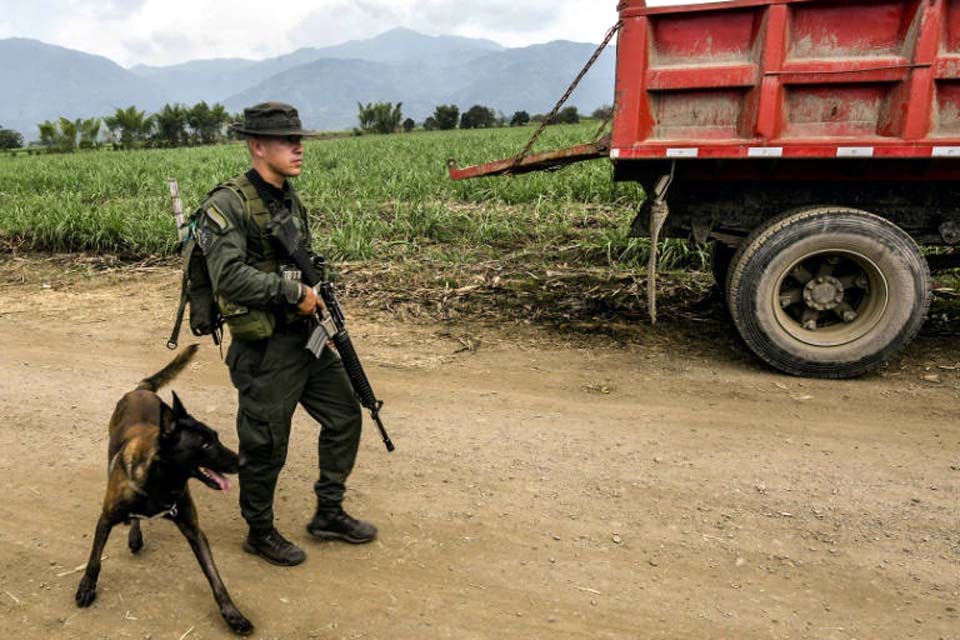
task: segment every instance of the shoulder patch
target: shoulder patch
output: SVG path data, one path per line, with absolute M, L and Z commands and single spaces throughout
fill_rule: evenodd
M 197 243 L 203 253 L 207 253 L 208 250 L 213 243 L 213 233 L 211 230 L 209 225 L 204 225 L 196 232 L 196 237 Z
M 227 231 L 231 226 L 229 219 L 224 215 L 216 205 L 217 204 L 210 203 L 205 210 L 207 219 L 211 222 L 214 227 L 214 231 L 221 234 Z

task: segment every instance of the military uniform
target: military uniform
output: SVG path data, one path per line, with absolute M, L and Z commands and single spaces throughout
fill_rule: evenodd
M 253 169 L 215 188 L 203 203 L 197 224 L 196 240 L 204 256 L 218 305 L 233 335 L 226 359 L 239 399 L 237 426 L 241 456 L 246 460 L 239 473 L 241 512 L 250 528 L 250 538 L 261 538 L 273 531 L 273 500 L 278 477 L 286 459 L 293 413 L 299 403 L 321 426 L 318 445 L 319 477 L 314 486 L 319 510 L 340 510 L 347 480 L 356 460 L 362 424 L 361 410 L 339 357 L 328 347 L 318 359 L 305 347 L 312 330 L 310 322 L 296 312 L 303 290 L 289 258 L 268 232 L 268 223 L 281 209 L 292 212 L 310 251 L 311 239 L 305 210 L 288 180 L 280 190 L 266 181 Z
M 246 210 L 260 208 L 255 200 L 244 203 L 244 191 L 258 196 L 272 216 L 281 206 L 291 210 L 307 231 L 308 227 L 302 205 L 289 182 L 283 192 L 267 184 L 252 170 L 214 191 L 204 204 L 199 236 L 218 301 L 228 321 L 253 310 L 272 315 L 263 321 L 274 324 L 273 335 L 259 340 L 233 339 L 225 359 L 240 397 L 237 424 L 241 452 L 247 461 L 240 473 L 241 512 L 253 532 L 268 531 L 273 525 L 273 497 L 278 475 L 285 462 L 292 416 L 298 403 L 322 426 L 319 441 L 320 479 L 314 484 L 319 504 L 339 505 L 343 499 L 345 484 L 356 459 L 362 421 L 361 412 L 341 362 L 332 349 L 326 349 L 318 360 L 305 347 L 312 328 L 302 317 L 295 316 L 300 293 L 299 281 L 282 277 L 283 262 L 275 256 L 281 255 L 264 229 Z

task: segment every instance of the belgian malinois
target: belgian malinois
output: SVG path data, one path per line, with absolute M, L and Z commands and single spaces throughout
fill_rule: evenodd
M 139 519 L 163 517 L 174 522 L 188 541 L 211 586 L 221 614 L 234 632 L 245 635 L 253 632 L 253 626 L 234 605 L 217 571 L 206 536 L 199 528 L 197 512 L 189 492 L 187 480 L 193 477 L 214 490 L 230 489 L 230 482 L 223 474 L 237 474 L 240 462 L 237 454 L 221 444 L 215 431 L 188 414 L 174 392 L 172 408 L 162 401 L 155 392 L 173 380 L 186 366 L 196 353 L 197 345 L 191 345 L 160 371 L 146 379 L 119 401 L 109 424 L 108 481 L 102 511 L 97 524 L 90 557 L 76 594 L 76 602 L 79 607 L 88 607 L 95 600 L 102 553 L 112 528 L 121 523 L 131 524 L 127 545 L 134 554 L 144 546 Z

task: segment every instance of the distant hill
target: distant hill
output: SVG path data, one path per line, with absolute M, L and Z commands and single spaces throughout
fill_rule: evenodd
M 18 130 L 29 140 L 37 137 L 37 122 L 63 116 L 71 119 L 112 114 L 116 107 L 125 107 L 135 103 L 139 108 L 154 109 L 163 103 L 162 96 L 149 81 L 121 67 L 108 59 L 29 39 L 13 38 L 0 40 L 0 86 L 7 88 L 0 102 L 0 126 Z
M 456 36 L 428 36 L 406 28 L 396 28 L 372 38 L 353 41 L 330 47 L 315 50 L 320 58 L 356 59 L 389 64 L 435 66 L 453 66 L 488 54 L 505 50 L 503 46 L 489 40 L 468 38 Z
M 357 126 L 357 102 L 388 101 L 404 101 L 404 114 L 411 114 L 411 107 L 421 103 L 416 97 L 423 92 L 418 84 L 411 86 L 408 81 L 415 69 L 406 69 L 402 73 L 398 67 L 360 60 L 346 60 L 330 59 L 299 66 L 274 76 L 261 83 L 227 99 L 225 104 L 228 110 L 237 112 L 252 104 L 269 100 L 278 100 L 296 105 L 306 126 L 326 130 L 338 130 Z
M 482 104 L 493 107 L 509 114 L 522 108 L 532 113 L 549 111 L 566 90 L 595 50 L 597 45 L 560 41 L 555 41 L 546 44 L 510 49 L 466 63 L 457 70 L 457 76 L 464 84 L 451 93 L 448 102 L 463 105 Z M 612 104 L 615 81 L 615 51 L 607 48 L 567 103 L 588 113 L 605 104 Z
M 243 76 L 247 70 L 258 65 L 258 61 L 242 59 L 212 59 L 192 61 L 165 67 L 153 67 L 142 65 L 133 66 L 130 71 L 147 80 L 164 96 L 166 102 L 175 103 L 194 104 L 202 100 L 210 101 L 212 96 L 224 96 L 231 95 L 249 85 Z
M 442 66 L 452 63 L 458 64 L 494 52 L 501 51 L 505 48 L 493 41 L 450 36 L 427 36 L 405 28 L 396 28 L 372 38 L 352 41 L 325 48 L 301 48 L 291 53 L 257 62 L 243 59 L 220 59 L 196 61 L 167 67 L 136 66 L 130 70 L 153 81 L 161 92 L 172 102 L 195 103 L 201 100 L 222 100 L 256 86 L 271 77 L 302 65 L 325 59 L 357 60 L 388 64 L 409 65 Z
M 509 116 L 516 110 L 524 109 L 532 113 L 549 111 L 567 88 L 594 50 L 595 45 L 558 41 L 543 45 L 503 50 L 480 57 L 446 65 L 384 64 L 355 60 L 323 60 L 296 67 L 267 79 L 255 86 L 227 99 L 226 108 L 236 111 L 256 102 L 272 99 L 286 101 L 298 106 L 307 125 L 321 129 L 341 129 L 356 126 L 357 102 L 402 101 L 404 115 L 420 122 L 432 113 L 437 104 L 458 104 L 463 112 L 475 103 L 489 106 Z M 607 51 L 568 102 L 586 112 L 613 101 L 615 55 Z
M 231 59 L 196 60 L 168 67 L 135 66 L 127 71 L 107 59 L 35 41 L 19 39 L 0 40 L 0 82 L 18 89 L 0 101 L 0 125 L 20 130 L 29 140 L 37 137 L 36 123 L 62 115 L 70 118 L 108 115 L 118 106 L 134 105 L 152 112 L 165 103 L 223 102 L 231 112 L 264 100 L 282 100 L 297 105 L 307 127 L 329 130 L 356 126 L 357 102 L 387 101 L 404 103 L 404 115 L 420 122 L 439 104 L 458 104 L 464 111 L 474 104 L 488 105 L 509 115 L 522 108 L 532 113 L 549 111 L 588 58 L 596 45 L 561 41 L 510 50 L 488 40 L 446 36 L 427 36 L 401 27 L 369 39 L 353 41 L 326 48 L 305 48 L 267 60 Z M 570 101 L 585 112 L 612 102 L 614 82 L 614 55 L 607 51 Z

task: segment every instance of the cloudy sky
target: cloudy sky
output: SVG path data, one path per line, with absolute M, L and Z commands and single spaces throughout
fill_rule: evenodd
M 289 0 L 284 2 L 257 0 L 31 0 L 0 0 L 0 38 L 27 37 L 107 57 L 126 67 L 136 64 L 167 65 L 198 58 L 237 57 L 259 59 L 289 52 L 303 46 L 329 46 L 349 40 L 370 37 L 400 25 L 431 35 L 455 35 L 488 38 L 507 46 L 521 46 L 559 39 L 599 43 L 608 27 L 616 21 L 617 0 Z M 681 4 L 681 0 L 649 0 L 649 6 Z

